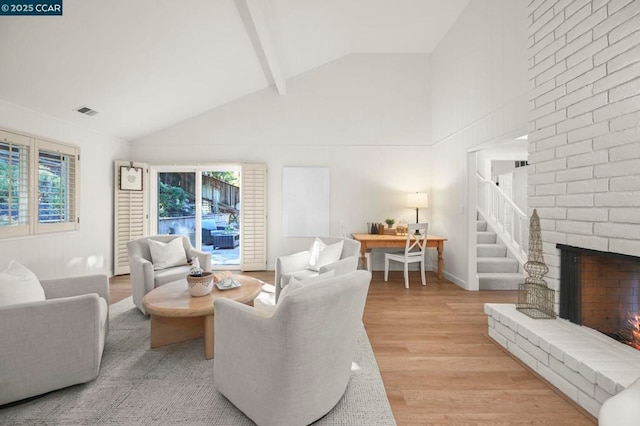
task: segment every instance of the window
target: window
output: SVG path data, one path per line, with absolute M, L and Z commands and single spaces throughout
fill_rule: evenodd
M 10 236 L 25 235 L 29 233 L 30 225 L 29 215 L 30 151 L 30 138 L 5 132 L 0 132 L 0 229 L 3 236 Z
M 27 136 L 0 130 L 0 237 L 8 237 L 78 229 L 78 182 L 79 148 L 33 138 Z
M 39 232 L 63 231 L 76 229 L 77 220 L 76 183 L 77 175 L 76 170 L 77 149 L 43 141 L 36 141 L 38 146 L 37 193 L 37 228 Z

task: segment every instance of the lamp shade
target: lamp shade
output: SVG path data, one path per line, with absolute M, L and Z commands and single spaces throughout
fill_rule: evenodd
M 417 193 L 409 193 L 407 200 L 408 207 L 417 208 L 425 208 L 429 207 L 428 193 L 421 193 L 415 192 Z

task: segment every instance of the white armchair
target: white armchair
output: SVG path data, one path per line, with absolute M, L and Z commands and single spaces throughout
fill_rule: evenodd
M 39 281 L 47 300 L 0 306 L 0 405 L 31 397 L 69 386 L 90 381 L 98 376 L 108 325 L 108 281 L 105 274 Z
M 598 417 L 598 424 L 601 426 L 630 426 L 637 425 L 640 420 L 640 377 L 626 388 L 617 394 L 606 400 L 600 409 Z
M 333 270 L 336 276 L 357 270 L 360 257 L 360 242 L 349 238 L 329 237 L 322 237 L 321 242 L 327 245 L 331 245 L 342 242 L 342 250 L 338 260 L 322 266 L 317 271 L 310 268 L 310 262 L 312 257 L 313 245 L 311 249 L 293 254 L 289 255 L 281 256 L 276 259 L 275 272 L 275 277 L 276 301 L 279 297 L 280 291 L 288 284 L 292 277 L 300 281 Z
M 184 278 L 188 275 L 190 266 L 186 263 L 188 259 L 195 257 L 199 258 L 200 267 L 206 271 L 211 271 L 211 254 L 193 248 L 189 240 L 186 236 L 173 235 L 156 235 L 158 236 L 145 237 L 130 241 L 127 244 L 133 300 L 134 304 L 146 315 L 142 302 L 143 297 L 149 292 L 155 288 L 168 283 L 174 281 Z M 182 244 L 185 252 L 184 263 L 176 266 L 169 267 L 162 269 L 154 269 L 153 262 L 149 245 L 149 240 L 159 241 L 166 244 L 177 238 L 182 239 Z
M 272 312 L 268 313 L 228 299 L 217 299 L 214 303 L 215 316 L 214 333 L 214 387 L 257 424 L 262 426 L 277 425 L 308 425 L 328 413 L 342 397 L 349 381 L 358 337 L 362 330 L 362 317 L 371 276 L 368 271 L 356 271 L 349 274 L 333 277 L 317 283 L 292 285 Z

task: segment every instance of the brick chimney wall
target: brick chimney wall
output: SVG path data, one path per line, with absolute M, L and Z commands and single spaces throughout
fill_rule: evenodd
M 550 270 L 546 280 L 552 289 L 559 290 L 560 252 L 554 246 L 559 243 L 596 250 L 640 256 L 640 0 L 531 0 L 528 7 L 529 75 L 532 86 L 530 98 L 529 161 L 529 209 L 537 208 L 541 221 L 544 255 Z

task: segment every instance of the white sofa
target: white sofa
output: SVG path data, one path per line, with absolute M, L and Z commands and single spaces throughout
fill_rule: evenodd
M 362 331 L 362 318 L 371 276 L 367 270 L 350 273 L 307 284 L 303 282 L 291 285 L 273 311 L 267 312 L 227 299 L 217 299 L 214 303 L 216 319 L 214 326 L 214 387 L 259 426 L 292 426 L 310 424 L 325 415 L 338 403 L 345 391 L 350 378 L 358 337 Z
M 640 377 L 622 391 L 605 401 L 599 412 L 598 418 L 599 426 L 636 426 L 640 424 Z
M 174 281 L 184 278 L 189 274 L 190 266 L 185 262 L 189 259 L 196 257 L 199 259 L 200 267 L 206 271 L 211 271 L 211 254 L 193 248 L 189 240 L 186 236 L 174 235 L 156 235 L 158 236 L 145 237 L 127 242 L 127 246 L 129 261 L 133 301 L 140 311 L 146 315 L 142 302 L 143 296 L 155 288 L 168 283 Z M 182 239 L 185 255 L 184 264 L 154 271 L 153 263 L 148 240 L 153 240 L 168 243 L 177 238 Z
M 6 404 L 69 386 L 90 381 L 98 376 L 108 325 L 108 280 L 105 274 L 39 281 L 43 288 L 46 300 L 0 306 L 0 405 Z
M 311 249 L 289 255 L 281 256 L 276 259 L 275 272 L 275 280 L 276 300 L 278 300 L 281 291 L 289 282 L 293 277 L 301 281 L 331 271 L 335 271 L 334 275 L 340 275 L 358 270 L 358 265 L 360 258 L 360 242 L 349 238 L 331 237 L 323 237 L 319 239 L 328 246 L 343 241 L 343 246 L 339 260 L 321 267 L 318 272 L 309 268 L 311 255 Z

